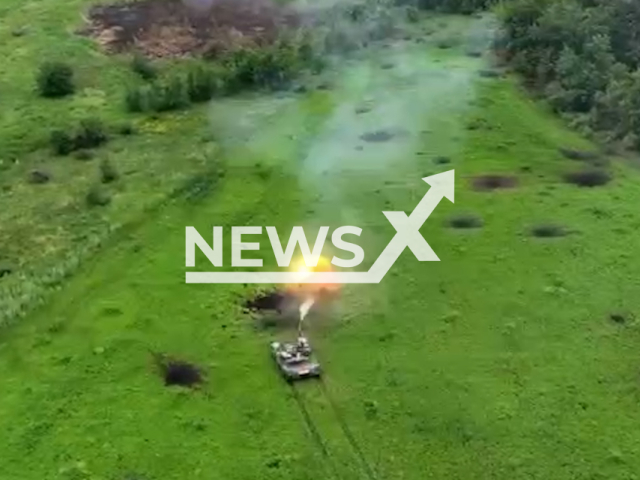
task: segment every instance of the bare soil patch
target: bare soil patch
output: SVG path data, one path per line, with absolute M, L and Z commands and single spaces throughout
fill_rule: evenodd
M 491 191 L 504 188 L 513 188 L 517 186 L 517 178 L 513 176 L 493 174 L 487 174 L 474 177 L 472 183 L 473 188 L 478 191 Z
M 625 324 L 629 323 L 635 319 L 633 313 L 626 311 L 614 311 L 609 313 L 609 319 L 613 322 L 619 324 Z
M 457 229 L 470 229 L 481 228 L 484 223 L 481 217 L 473 214 L 461 214 L 450 217 L 446 222 L 449 227 Z
M 533 227 L 530 232 L 532 236 L 542 238 L 546 238 L 561 237 L 565 236 L 569 233 L 566 228 L 560 225 L 556 224 L 541 224 Z
M 268 0 L 142 0 L 135 2 L 119 3 L 93 6 L 87 14 L 88 25 L 79 33 L 94 37 L 108 52 L 117 53 L 134 49 L 147 56 L 153 57 L 214 56 L 237 46 L 270 43 L 275 40 L 280 29 L 298 25 L 298 18 L 293 11 Z
M 160 369 L 160 372 L 164 380 L 165 386 L 180 386 L 193 388 L 204 382 L 204 377 L 199 367 L 188 362 L 176 359 L 169 358 L 163 355 L 157 355 L 156 361 Z
M 285 306 L 289 296 L 279 291 L 272 291 L 270 292 L 260 293 L 245 302 L 245 308 L 252 311 L 281 311 Z
M 582 187 L 591 187 L 602 186 L 610 182 L 612 178 L 611 174 L 604 170 L 600 169 L 585 169 L 585 170 L 566 173 L 564 177 L 565 182 L 573 184 Z
M 562 147 L 558 149 L 561 154 L 565 157 L 572 160 L 583 161 L 592 161 L 600 158 L 600 154 L 598 152 L 590 151 L 578 150 L 570 148 Z
M 389 131 L 385 130 L 377 130 L 379 131 L 368 132 L 360 136 L 360 139 L 366 142 L 375 143 L 380 143 L 389 141 L 394 138 L 395 134 Z

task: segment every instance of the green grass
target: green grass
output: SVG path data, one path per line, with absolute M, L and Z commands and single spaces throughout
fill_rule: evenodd
M 613 162 L 614 182 L 602 188 L 582 189 L 562 183 L 561 174 L 579 165 L 559 155 L 558 146 L 590 147 L 521 91 L 513 80 L 479 79 L 483 60 L 464 56 L 464 47 L 441 51 L 432 43 L 407 45 L 384 53 L 396 66 L 381 70 L 381 52 L 369 51 L 331 71 L 336 88 L 297 96 L 247 96 L 178 114 L 136 122 L 141 134 L 112 141 L 89 163 L 67 158 L 54 160 L 36 150 L 60 181 L 37 187 L 16 182 L 21 164 L 9 170 L 11 212 L 3 212 L 2 222 L 12 226 L 5 240 L 15 258 L 24 259 L 40 245 L 67 254 L 72 241 L 54 241 L 53 232 L 72 232 L 84 246 L 99 238 L 73 277 L 57 279 L 57 290 L 41 308 L 0 332 L 0 432 L 0 468 L 6 478 L 121 480 L 134 473 L 148 479 L 284 479 L 375 478 L 630 479 L 639 471 L 637 321 L 619 325 L 607 319 L 611 311 L 640 312 L 636 281 L 638 171 L 618 159 Z M 421 176 L 456 169 L 456 203 L 442 202 L 421 231 L 442 262 L 421 264 L 406 250 L 380 285 L 347 285 L 334 308 L 310 316 L 307 328 L 326 372 L 324 386 L 312 382 L 292 389 L 279 379 L 268 355 L 268 340 L 291 332 L 261 331 L 242 309 L 243 300 L 256 290 L 252 285 L 185 285 L 184 280 L 184 227 L 195 225 L 202 234 L 218 224 L 228 228 L 234 225 L 275 225 L 282 233 L 294 226 L 359 225 L 368 266 L 394 234 L 382 210 L 412 210 L 427 189 Z M 46 1 L 30 4 L 31 17 L 5 4 L 0 11 L 11 25 L 38 21 L 97 64 L 113 64 L 83 40 L 69 40 L 57 20 L 73 21 L 76 3 L 56 10 Z M 208 380 L 199 392 L 164 387 L 152 363 L 152 352 L 168 353 L 202 366 Z M 106 157 L 125 175 L 114 184 L 114 203 L 98 211 L 78 206 Z M 473 175 L 499 172 L 518 176 L 519 187 L 490 193 L 471 190 Z M 534 239 L 526 234 L 532 225 L 557 221 L 576 233 L 557 239 Z M 473 231 L 450 230 L 444 220 L 461 211 L 481 215 L 484 227 Z M 15 96 L 13 110 L 58 112 L 25 91 Z M 380 129 L 397 129 L 398 135 L 387 144 L 364 143 L 359 135 Z M 310 433 L 302 404 L 322 440 L 326 453 Z M 3 73 L 3 81 L 19 90 L 18 72 Z M 105 84 L 115 92 L 119 80 L 110 72 Z M 435 165 L 434 156 L 450 156 L 452 165 Z M 214 165 L 224 165 L 225 176 L 207 175 Z M 266 247 L 258 254 L 273 268 L 273 257 Z M 367 114 L 354 113 L 363 103 L 374 108 Z M 58 269 L 58 253 L 43 257 Z M 205 257 L 198 256 L 198 269 L 207 269 Z M 38 57 L 25 52 L 22 66 Z M 483 125 L 482 129 L 466 130 L 470 121 Z M 36 242 L 27 246 L 19 232 Z M 0 281 L 19 282 L 13 275 Z

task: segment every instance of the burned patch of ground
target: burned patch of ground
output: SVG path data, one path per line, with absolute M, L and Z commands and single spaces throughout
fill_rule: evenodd
M 569 148 L 559 148 L 558 150 L 564 157 L 572 160 L 587 161 L 592 161 L 600 158 L 600 154 L 598 152 L 578 150 Z
M 368 132 L 360 136 L 360 139 L 366 142 L 375 143 L 381 143 L 389 141 L 395 137 L 395 133 L 385 130 L 377 130 L 379 131 Z
M 564 227 L 560 225 L 556 224 L 542 224 L 534 226 L 530 230 L 531 236 L 542 238 L 562 237 L 568 235 L 568 230 Z
M 165 386 L 180 386 L 192 388 L 204 382 L 204 378 L 200 368 L 195 365 L 185 361 L 169 358 L 163 355 L 157 355 L 156 362 L 159 368 L 164 381 Z
M 262 292 L 245 302 L 245 308 L 252 311 L 263 311 L 267 310 L 276 311 L 280 311 L 285 305 L 287 298 L 287 294 L 277 291 L 272 291 L 270 292 Z
M 295 295 L 289 293 L 277 291 L 261 292 L 245 302 L 244 307 L 247 313 L 254 313 L 256 327 L 262 330 L 267 329 L 286 329 L 298 326 L 300 301 Z
M 611 322 L 622 325 L 629 323 L 634 320 L 634 316 L 631 312 L 625 311 L 614 311 L 609 313 L 608 317 Z
M 446 220 L 446 225 L 452 228 L 459 229 L 472 229 L 479 228 L 483 226 L 483 222 L 482 218 L 477 215 L 467 213 L 455 215 Z
M 269 0 L 142 0 L 135 2 L 120 3 L 93 6 L 87 14 L 88 25 L 80 33 L 93 37 L 109 52 L 121 52 L 133 49 L 145 55 L 153 57 L 181 57 L 187 55 L 203 55 L 212 56 L 237 45 L 270 43 L 275 40 L 280 29 L 297 25 L 299 20 L 292 11 Z
M 578 171 L 569 172 L 564 175 L 564 181 L 581 187 L 591 187 L 602 186 L 610 182 L 612 178 L 610 173 L 601 169 L 587 169 Z
M 497 189 L 512 188 L 516 187 L 518 182 L 516 177 L 507 175 L 491 174 L 475 176 L 472 180 L 472 185 L 475 190 L 480 191 L 492 191 Z
M 438 156 L 433 159 L 433 163 L 437 165 L 444 165 L 449 164 L 451 163 L 451 159 L 449 157 L 443 156 Z

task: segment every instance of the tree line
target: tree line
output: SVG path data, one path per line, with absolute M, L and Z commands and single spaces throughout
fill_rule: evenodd
M 617 142 L 628 148 L 640 148 L 640 0 L 514 0 L 502 4 L 499 9 L 504 29 L 501 39 L 497 43 L 498 51 L 529 84 L 548 99 L 555 110 L 571 119 L 572 123 L 587 133 L 594 133 L 603 140 Z
M 614 142 L 627 148 L 640 149 L 640 0 L 419 0 L 423 8 L 463 14 L 494 7 L 501 19 L 502 31 L 495 45 L 498 55 L 523 77 L 529 86 L 548 100 L 556 112 L 568 118 L 573 126 L 606 142 Z

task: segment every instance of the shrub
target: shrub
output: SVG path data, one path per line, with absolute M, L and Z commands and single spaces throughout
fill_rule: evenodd
M 62 130 L 55 130 L 51 132 L 50 139 L 50 143 L 55 154 L 60 155 L 67 155 L 74 150 L 74 140 L 72 135 L 66 131 Z
M 134 72 L 143 79 L 148 81 L 153 80 L 157 78 L 158 74 L 157 70 L 149 60 L 143 56 L 139 54 L 135 54 L 131 62 L 131 68 L 133 72 Z
M 144 85 L 131 88 L 127 91 L 125 99 L 126 107 L 129 112 L 163 112 L 182 109 L 188 106 L 190 102 L 189 98 L 189 94 L 186 83 L 183 77 L 177 76 L 165 82 L 157 82 L 150 85 Z
M 92 186 L 86 196 L 86 201 L 89 206 L 104 206 L 108 205 L 111 201 L 111 197 L 108 192 L 96 185 Z
M 162 84 L 159 83 L 152 86 L 152 106 L 154 111 L 161 112 L 177 110 L 187 107 L 190 103 L 185 81 L 183 77 L 177 76 Z
M 214 95 L 222 90 L 222 80 L 219 74 L 212 69 L 201 67 L 190 70 L 187 76 L 187 90 L 190 101 L 196 103 L 205 102 L 211 99 Z
M 407 19 L 409 22 L 414 23 L 418 22 L 420 19 L 419 10 L 414 6 L 408 6 L 406 9 L 406 13 Z
M 100 163 L 99 169 L 100 167 L 100 178 L 102 183 L 111 183 L 119 178 L 119 174 L 113 164 L 109 160 L 105 160 Z
M 99 119 L 93 118 L 89 118 L 81 121 L 77 132 L 74 139 L 74 149 L 85 149 L 98 147 L 108 141 L 108 137 L 103 123 Z
M 29 183 L 36 184 L 41 184 L 48 183 L 51 179 L 51 174 L 46 171 L 37 169 L 33 170 L 29 174 L 28 179 Z
M 99 119 L 93 118 L 89 118 L 81 121 L 76 131 L 72 133 L 62 130 L 54 130 L 51 134 L 50 139 L 50 143 L 55 154 L 60 155 L 67 155 L 75 151 L 80 151 L 77 156 L 81 159 L 85 159 L 80 152 L 88 149 L 97 147 L 107 142 L 108 138 L 105 127 Z
M 237 91 L 244 88 L 255 87 L 267 87 L 272 88 L 279 87 L 291 79 L 301 67 L 299 47 L 291 42 L 282 41 L 272 46 L 264 48 L 243 48 L 230 53 L 223 61 L 226 71 L 226 82 L 230 92 Z
M 73 153 L 73 157 L 78 160 L 84 161 L 88 161 L 93 159 L 94 157 L 94 153 L 89 150 L 79 149 L 81 150 L 78 150 Z
M 73 69 L 68 65 L 61 62 L 48 62 L 41 65 L 39 71 L 37 78 L 37 82 L 38 90 L 41 96 L 49 98 L 57 98 L 72 94 L 75 90 L 75 86 L 73 78 Z
M 134 126 L 130 123 L 124 123 L 120 125 L 119 125 L 117 129 L 117 133 L 124 136 L 128 136 L 132 135 L 136 133 Z
M 150 99 L 151 95 L 151 87 L 146 85 L 139 87 L 132 87 L 127 90 L 125 100 L 126 107 L 129 112 L 134 113 L 146 112 L 151 110 L 151 103 Z

